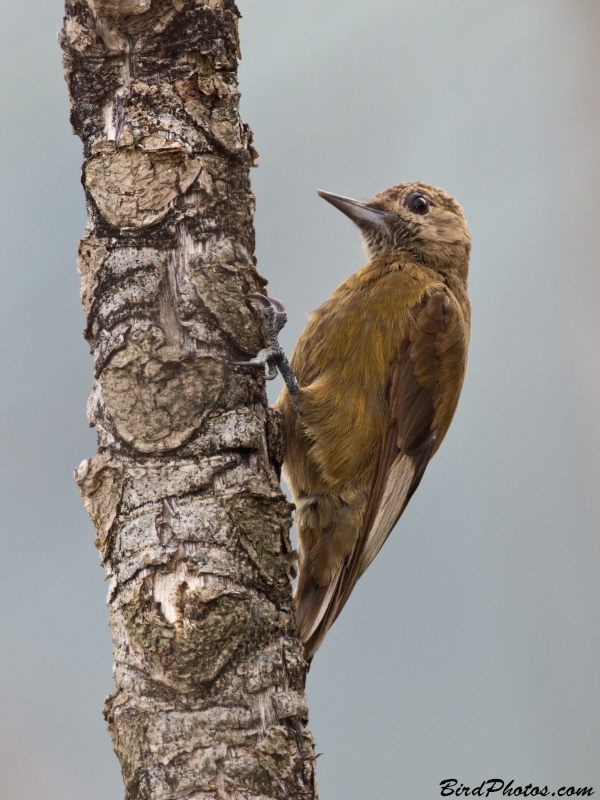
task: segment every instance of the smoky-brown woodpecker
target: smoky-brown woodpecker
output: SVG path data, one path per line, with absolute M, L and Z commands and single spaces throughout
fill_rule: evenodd
M 460 205 L 441 190 L 422 183 L 404 183 L 385 190 L 366 203 L 325 192 L 318 193 L 358 225 L 369 263 L 342 283 L 311 317 L 295 348 L 290 362 L 300 387 L 293 399 L 285 385 L 275 405 L 283 417 L 286 447 L 283 472 L 292 490 L 299 541 L 299 579 L 295 594 L 298 633 L 311 659 L 350 595 L 355 584 L 378 553 L 419 484 L 428 463 L 445 436 L 456 409 L 465 374 L 471 315 L 467 289 L 470 237 Z

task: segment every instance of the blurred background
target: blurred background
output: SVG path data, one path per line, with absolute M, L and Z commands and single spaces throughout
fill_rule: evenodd
M 473 238 L 470 287 L 474 313 L 467 381 L 453 426 L 401 522 L 365 576 L 313 662 L 308 682 L 311 728 L 318 743 L 320 800 L 433 800 L 447 777 L 473 787 L 492 777 L 543 786 L 600 786 L 600 313 L 598 190 L 600 183 L 600 5 L 594 0 L 304 0 L 240 0 L 243 61 L 240 72 L 243 118 L 254 130 L 261 166 L 251 174 L 256 195 L 259 268 L 290 313 L 282 341 L 290 352 L 311 310 L 364 261 L 352 223 L 315 195 L 319 188 L 364 199 L 395 183 L 417 179 L 443 187 L 463 205 Z M 0 800 L 112 800 L 123 796 L 120 773 L 100 711 L 111 686 L 111 652 L 103 576 L 71 470 L 96 449 L 84 412 L 93 367 L 84 340 L 74 256 L 86 221 L 80 179 L 81 148 L 68 123 L 69 108 L 56 37 L 63 13 L 60 0 L 3 0 L 0 10 L 0 257 L 1 470 L 0 647 Z

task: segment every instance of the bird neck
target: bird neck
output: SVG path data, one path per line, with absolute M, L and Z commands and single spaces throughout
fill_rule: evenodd
M 434 269 L 416 259 L 413 254 L 402 250 L 398 250 L 391 253 L 377 256 L 354 275 L 347 284 L 349 289 L 364 288 L 377 282 L 386 275 L 395 272 L 406 272 L 418 280 L 426 276 L 432 279 L 444 279 Z
M 453 263 L 449 264 L 438 260 L 431 262 L 417 256 L 412 252 L 400 249 L 393 252 L 374 257 L 365 267 L 356 274 L 362 276 L 362 280 L 375 280 L 391 272 L 400 270 L 424 274 L 446 284 L 451 291 L 456 294 L 466 294 L 467 287 L 468 257 L 465 263 Z

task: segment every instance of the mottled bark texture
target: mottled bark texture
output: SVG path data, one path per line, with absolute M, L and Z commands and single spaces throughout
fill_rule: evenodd
M 79 254 L 87 337 L 95 359 L 95 382 L 89 400 L 89 420 L 98 430 L 99 453 L 79 467 L 75 475 L 97 532 L 97 543 L 108 579 L 115 661 L 115 692 L 108 698 L 105 713 L 130 800 L 267 800 L 316 797 L 313 741 L 305 726 L 307 715 L 304 688 L 306 664 L 295 634 L 290 581 L 295 556 L 289 543 L 290 509 L 277 480 L 283 450 L 277 415 L 268 409 L 262 374 L 231 362 L 249 359 L 265 344 L 261 313 L 242 297 L 266 284 L 255 268 L 252 196 L 248 173 L 255 157 L 250 130 L 239 120 L 236 72 L 239 53 L 236 6 L 229 0 L 94 0 L 67 2 L 61 41 L 72 104 L 72 125 L 84 144 L 83 178 L 89 218 Z

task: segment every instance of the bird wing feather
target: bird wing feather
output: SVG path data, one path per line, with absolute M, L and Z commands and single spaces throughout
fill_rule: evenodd
M 449 414 L 448 425 L 458 400 L 463 377 L 448 389 L 440 379 L 445 361 L 452 360 L 463 371 L 467 344 L 462 314 L 457 303 L 447 290 L 439 289 L 414 306 L 405 338 L 400 343 L 397 356 L 390 365 L 387 384 L 388 418 L 386 431 L 379 448 L 362 527 L 353 552 L 341 565 L 327 587 L 314 587 L 310 602 L 304 603 L 299 634 L 305 645 L 308 658 L 315 653 L 328 630 L 340 613 L 356 583 L 382 547 L 418 486 L 438 440 L 437 411 L 446 404 Z

